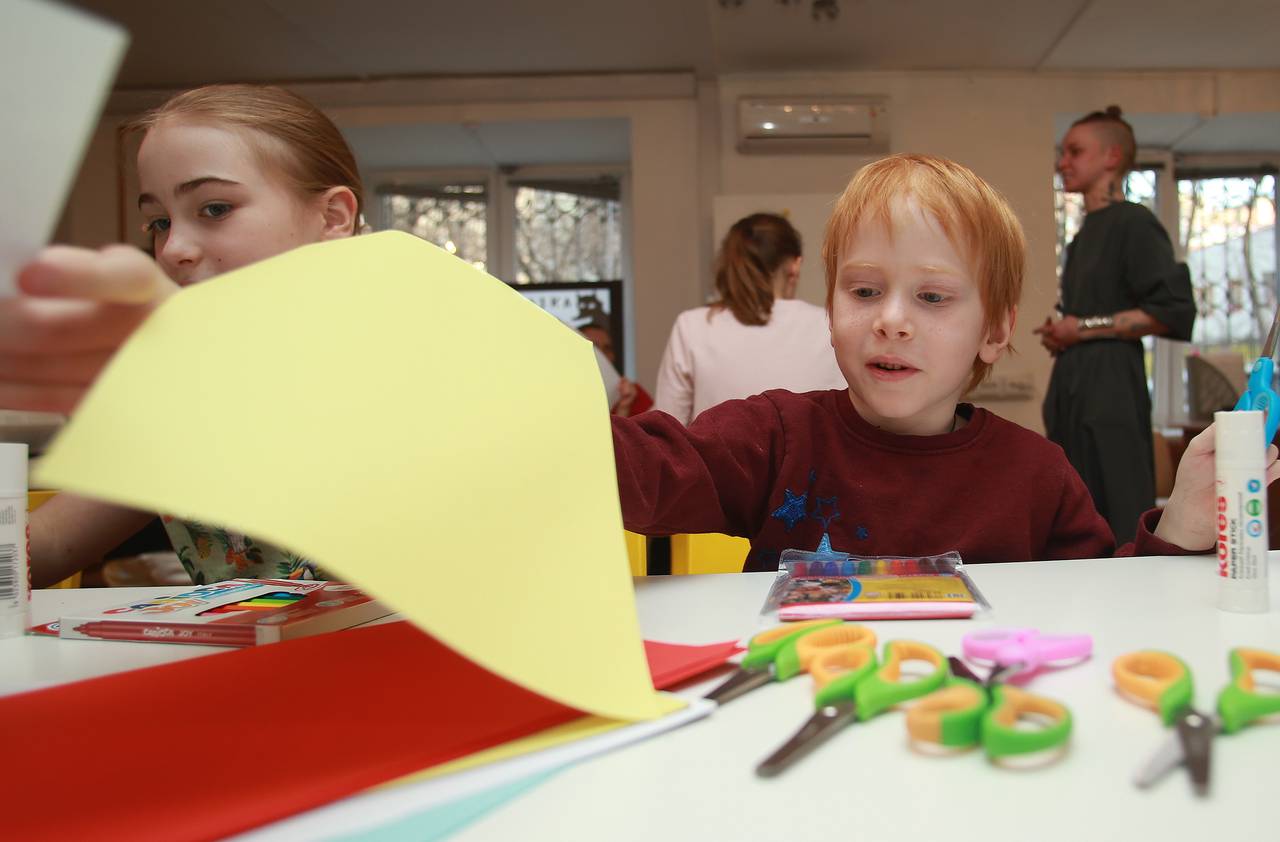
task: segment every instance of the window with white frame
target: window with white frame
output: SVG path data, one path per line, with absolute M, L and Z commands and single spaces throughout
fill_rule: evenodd
M 370 180 L 378 184 L 371 222 L 376 230 L 402 230 L 421 237 L 520 289 L 531 300 L 576 328 L 588 322 L 605 327 L 611 335 L 620 369 L 630 356 L 625 309 L 631 294 L 626 284 L 625 172 L 572 167 L 541 168 L 530 167 L 517 169 L 376 173 Z M 594 301 L 595 310 L 586 311 L 580 304 Z

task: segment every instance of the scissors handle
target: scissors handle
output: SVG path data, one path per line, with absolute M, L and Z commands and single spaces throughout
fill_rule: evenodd
M 939 650 L 927 644 L 915 641 L 898 640 L 886 643 L 880 668 L 855 685 L 854 691 L 859 720 L 866 720 L 902 702 L 924 696 L 940 688 L 950 674 L 948 662 Z M 923 661 L 931 665 L 932 670 L 924 676 L 908 680 L 902 680 L 902 664 L 911 661 Z M 821 697 L 828 688 L 822 688 L 816 698 Z
M 818 629 L 801 637 L 795 647 L 799 668 L 805 671 L 811 671 L 813 663 L 818 656 L 829 650 L 850 647 L 865 647 L 873 651 L 877 641 L 875 633 L 868 627 L 852 623 L 841 622 L 837 624 Z
M 962 645 L 965 656 L 977 661 L 986 661 L 1005 666 L 1019 665 L 1024 670 L 1035 669 L 1046 663 L 1085 658 L 1091 655 L 1093 647 L 1092 637 L 1085 634 L 1061 635 L 1043 635 L 1033 629 L 996 629 L 970 633 L 963 638 Z
M 906 725 L 910 737 L 915 740 L 955 748 L 975 745 L 980 742 L 982 717 L 988 705 L 987 692 L 969 680 L 953 678 L 947 686 L 922 698 L 906 712 Z
M 1015 644 L 1037 633 L 1033 628 L 996 628 L 972 632 L 965 635 L 962 640 L 962 650 L 965 657 L 976 661 L 995 662 L 997 653 L 1011 644 Z
M 794 662 L 794 670 L 789 677 L 800 672 L 798 659 L 794 654 L 795 645 L 801 637 L 818 629 L 840 623 L 839 619 L 820 619 L 781 625 L 767 630 L 752 637 L 748 644 L 748 650 L 740 665 L 742 669 L 753 670 L 761 668 L 771 663 L 775 665 L 781 680 L 782 666 L 778 660 L 786 662 L 789 667 Z
M 982 718 L 982 742 L 988 757 L 993 758 L 1043 751 L 1064 744 L 1071 734 L 1072 718 L 1067 708 L 1056 701 L 1008 685 L 998 685 L 992 688 L 992 702 Z M 1034 721 L 1044 725 L 1040 728 L 1026 729 L 1017 727 L 1020 722 Z
M 1280 412 L 1274 411 L 1278 398 L 1271 386 L 1274 373 L 1274 361 L 1269 357 L 1261 357 L 1255 363 L 1251 371 L 1246 390 L 1240 397 L 1234 411 L 1255 410 L 1264 412 L 1264 447 L 1268 446 L 1273 440 L 1280 424 Z
M 809 669 L 815 683 L 815 703 L 818 707 L 838 701 L 854 699 L 854 688 L 876 670 L 878 663 L 874 651 L 871 647 L 859 645 L 825 649 L 816 655 L 810 664 Z
M 1230 651 L 1229 661 L 1232 680 L 1218 696 L 1218 711 L 1224 732 L 1233 733 L 1259 718 L 1280 712 L 1280 694 L 1257 692 L 1253 673 L 1255 669 L 1280 671 L 1280 654 L 1257 649 L 1237 648 Z
M 737 670 L 727 679 L 704 697 L 721 705 L 772 682 L 789 679 L 800 671 L 799 658 L 795 651 L 797 642 L 805 635 L 822 628 L 841 623 L 839 619 L 822 619 L 778 626 L 755 635 L 748 643 L 748 650 Z
M 1194 691 L 1191 673 L 1185 663 L 1172 654 L 1153 650 L 1142 650 L 1120 656 L 1113 662 L 1112 671 L 1116 685 L 1123 694 L 1157 711 L 1165 725 L 1171 725 L 1181 711 L 1191 705 Z

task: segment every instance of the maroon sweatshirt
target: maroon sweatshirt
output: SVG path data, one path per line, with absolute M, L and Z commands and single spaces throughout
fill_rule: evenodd
M 612 417 L 620 498 L 625 528 L 648 535 L 718 532 L 749 538 L 752 546 L 744 571 L 776 570 L 781 550 L 827 548 L 856 555 L 926 556 L 955 550 L 969 563 L 1105 557 L 1115 552 L 1113 536 L 1060 447 L 1040 435 L 965 403 L 957 409 L 969 422 L 958 431 L 936 436 L 902 436 L 876 429 L 857 414 L 845 390 L 798 394 L 777 390 L 743 400 L 730 401 L 705 411 L 687 429 L 666 413 L 651 411 L 632 418 Z M 1187 552 L 1150 534 L 1160 515 L 1156 509 L 1143 516 L 1135 543 L 1122 548 L 1120 555 L 1163 555 Z

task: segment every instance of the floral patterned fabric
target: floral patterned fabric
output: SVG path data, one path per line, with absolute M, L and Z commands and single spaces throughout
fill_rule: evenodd
M 330 578 L 312 562 L 287 550 L 220 527 L 180 520 L 163 514 L 162 521 L 179 559 L 195 584 L 204 584 L 236 578 L 315 579 L 325 580 Z

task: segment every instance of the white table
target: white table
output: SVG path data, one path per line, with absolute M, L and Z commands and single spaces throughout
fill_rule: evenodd
M 1069 704 L 1077 722 L 1069 752 L 1055 764 L 1035 769 L 998 769 L 974 752 L 934 758 L 911 751 L 900 713 L 890 713 L 851 728 L 777 780 L 761 781 L 752 773 L 756 763 L 792 732 L 810 712 L 810 684 L 805 677 L 756 691 L 679 731 L 567 769 L 532 791 L 461 831 L 458 840 L 546 839 L 677 840 L 833 838 L 864 840 L 1002 839 L 1073 840 L 1280 839 L 1280 822 L 1268 809 L 1280 776 L 1280 723 L 1267 723 L 1215 742 L 1212 797 L 1196 800 L 1180 771 L 1151 791 L 1138 791 L 1129 783 L 1133 771 L 1166 734 L 1153 714 L 1118 698 L 1111 687 L 1110 662 L 1118 654 L 1140 648 L 1163 648 L 1181 655 L 1196 673 L 1198 705 L 1208 708 L 1227 677 L 1226 651 L 1237 644 L 1280 649 L 1280 554 L 1271 553 L 1272 612 L 1259 616 L 1216 611 L 1214 567 L 1209 558 L 1148 558 L 971 566 L 970 572 L 996 610 L 979 621 L 873 622 L 880 639 L 914 637 L 958 654 L 961 635 L 981 623 L 1035 626 L 1045 631 L 1093 633 L 1096 655 L 1086 664 L 1037 678 L 1030 688 Z M 647 638 L 700 644 L 752 633 L 771 573 L 637 579 L 637 600 L 642 628 Z M 204 647 L 19 638 L 0 641 L 0 694 L 219 651 Z M 129 597 L 131 590 L 38 591 L 33 608 L 36 620 L 53 619 L 66 605 L 105 606 Z M 688 690 L 699 694 L 714 681 Z

